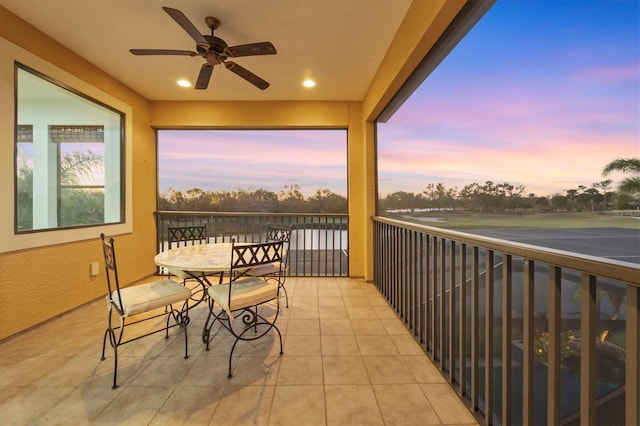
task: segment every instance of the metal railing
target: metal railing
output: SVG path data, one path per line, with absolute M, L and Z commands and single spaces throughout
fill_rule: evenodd
M 484 424 L 534 425 L 587 424 L 640 424 L 639 344 L 640 270 L 637 265 L 418 225 L 381 217 L 374 217 L 374 278 L 376 285 L 430 358 L 434 361 L 455 391 Z
M 157 253 L 168 248 L 168 227 L 206 225 L 209 242 L 231 242 L 232 238 L 239 242 L 255 242 L 264 241 L 268 224 L 283 226 L 291 226 L 292 230 L 288 256 L 289 268 L 289 276 L 317 276 L 321 277 L 348 276 L 348 214 L 270 213 L 210 212 L 160 211 L 155 213 L 157 229 Z

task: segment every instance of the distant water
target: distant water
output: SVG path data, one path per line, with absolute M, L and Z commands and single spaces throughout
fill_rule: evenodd
M 335 250 L 342 249 L 346 250 L 348 247 L 348 232 L 345 230 L 335 230 L 299 229 L 297 230 L 293 230 L 291 235 L 290 246 L 292 250 L 322 250 L 326 249 L 330 250 L 337 249 Z

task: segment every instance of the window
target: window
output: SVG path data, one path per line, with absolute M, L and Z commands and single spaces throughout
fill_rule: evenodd
M 76 93 L 55 83 L 31 69 L 19 64 L 16 68 L 17 89 L 15 159 L 15 231 L 19 233 L 65 228 L 72 228 L 124 222 L 123 133 L 124 115 L 98 102 Z

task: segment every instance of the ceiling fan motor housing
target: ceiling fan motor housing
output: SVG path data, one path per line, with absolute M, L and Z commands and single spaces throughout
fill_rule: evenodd
M 197 46 L 197 50 L 199 54 L 203 54 L 208 51 L 212 51 L 218 54 L 223 54 L 225 49 L 228 47 L 227 43 L 223 40 L 217 37 L 209 35 L 202 35 L 206 39 L 210 46 L 208 50 L 202 47 Z

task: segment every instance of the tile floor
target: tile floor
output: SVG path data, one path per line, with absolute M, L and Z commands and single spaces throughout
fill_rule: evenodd
M 205 351 L 201 338 L 202 326 L 206 317 L 206 306 L 200 305 L 190 311 L 191 323 L 188 328 L 190 357 L 185 361 L 182 330 L 171 329 L 169 340 L 155 334 L 120 348 L 119 388 L 111 390 L 113 356 L 109 347 L 106 361 L 99 360 L 106 315 L 105 300 L 96 301 L 25 333 L 0 343 L 0 425 L 72 425 L 95 424 L 140 425 L 393 425 L 476 425 L 476 421 L 440 375 L 372 284 L 349 278 L 291 278 L 287 280 L 290 308 L 283 307 L 277 323 L 283 334 L 284 354 L 279 357 L 277 339 L 273 333 L 255 342 L 240 342 L 233 357 L 233 378 L 227 379 L 228 338 L 221 329 L 215 336 L 210 351 Z

